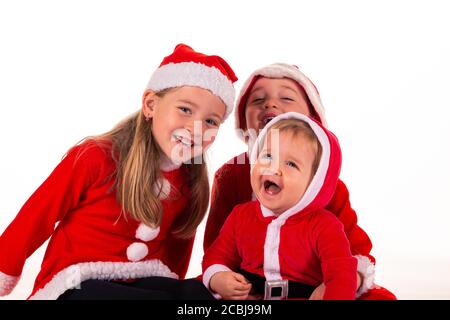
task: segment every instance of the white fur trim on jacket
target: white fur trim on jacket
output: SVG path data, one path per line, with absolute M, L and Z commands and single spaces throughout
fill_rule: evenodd
M 10 294 L 15 287 L 18 282 L 20 278 L 20 276 L 12 276 L 4 273 L 0 271 L 0 296 L 4 296 Z
M 231 269 L 224 265 L 220 264 L 214 264 L 207 268 L 203 274 L 203 283 L 213 295 L 216 299 L 222 299 L 221 295 L 211 290 L 210 285 L 210 281 L 213 275 L 219 272 L 229 271 L 233 271 Z
M 164 65 L 156 70 L 153 74 L 147 86 L 147 89 L 151 89 L 157 92 L 164 89 L 185 86 L 194 86 L 209 90 L 215 95 L 219 97 L 226 105 L 226 111 L 224 121 L 231 113 L 234 105 L 235 91 L 233 84 L 225 75 L 216 68 L 207 66 L 203 64 L 192 62 L 183 62 L 181 63 L 171 63 Z
M 357 292 L 356 297 L 358 297 L 365 293 L 374 287 L 375 273 L 375 266 L 367 256 L 359 255 L 353 256 L 358 260 L 357 271 L 362 277 L 360 286 Z
M 178 279 L 178 276 L 159 260 L 154 259 L 140 262 L 86 262 L 73 265 L 62 270 L 54 276 L 52 280 L 30 297 L 30 300 L 55 300 L 66 291 L 75 288 L 80 288 L 80 284 L 84 281 L 91 279 L 110 280 L 122 280 L 143 278 L 153 276 L 160 276 Z

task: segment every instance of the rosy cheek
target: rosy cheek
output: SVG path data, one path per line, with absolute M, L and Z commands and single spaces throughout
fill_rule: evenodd
M 251 109 L 253 110 L 246 112 L 245 117 L 247 121 L 248 122 L 252 122 L 256 121 L 259 113 L 259 111 L 254 108 Z
M 264 164 L 259 163 L 255 171 L 256 174 L 257 172 L 258 178 L 259 178 L 264 175 L 268 173 L 269 166 Z
M 208 142 L 204 142 L 202 145 L 203 152 L 204 152 L 211 146 L 212 142 L 213 141 L 206 141 Z
M 215 140 L 218 133 L 218 129 L 214 129 L 203 127 L 203 133 L 202 140 L 203 138 L 202 144 L 203 146 L 207 146 L 213 143 Z
M 261 176 L 256 169 L 251 172 L 251 185 L 253 189 L 258 190 L 260 190 L 259 189 L 261 182 Z

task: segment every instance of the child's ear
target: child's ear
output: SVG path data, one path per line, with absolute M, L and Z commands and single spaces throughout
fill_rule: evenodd
M 146 90 L 143 95 L 142 102 L 142 111 L 146 119 L 147 118 L 152 118 L 154 114 L 156 101 L 157 101 L 159 97 L 158 97 L 154 91 L 150 90 Z

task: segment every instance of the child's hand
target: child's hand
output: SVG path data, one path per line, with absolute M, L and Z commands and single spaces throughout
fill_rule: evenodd
M 309 298 L 309 300 L 323 300 L 323 298 L 325 291 L 325 284 L 323 283 L 317 287 L 313 292 Z M 362 277 L 360 273 L 358 271 L 356 275 L 357 277 L 357 290 L 358 290 L 360 286 L 362 281 Z
M 228 300 L 242 300 L 247 299 L 249 293 L 251 289 L 251 284 L 247 281 L 243 275 L 230 271 L 225 271 L 223 272 L 218 272 L 211 277 L 210 282 L 210 288 L 214 291 L 221 295 L 223 299 Z
M 323 283 L 316 287 L 316 288 L 313 292 L 309 298 L 309 300 L 323 300 L 323 298 L 325 291 L 325 284 Z

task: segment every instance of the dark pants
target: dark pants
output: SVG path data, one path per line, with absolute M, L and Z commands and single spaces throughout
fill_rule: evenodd
M 81 283 L 81 289 L 72 289 L 67 291 L 60 296 L 57 300 L 215 300 L 211 294 L 201 281 L 194 279 L 178 280 L 165 277 L 149 277 L 135 280 L 134 282 L 109 281 L 101 280 L 88 280 Z

